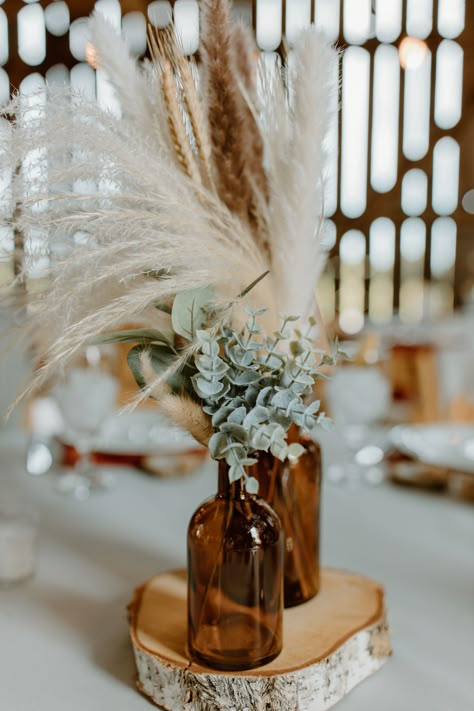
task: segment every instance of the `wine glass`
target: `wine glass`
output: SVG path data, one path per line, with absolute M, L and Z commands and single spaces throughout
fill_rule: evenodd
M 57 489 L 63 493 L 72 493 L 77 499 L 87 500 L 93 492 L 108 489 L 114 482 L 114 478 L 110 473 L 100 470 L 91 458 L 91 452 L 105 422 L 115 410 L 118 391 L 118 382 L 108 369 L 108 362 L 99 346 L 88 346 L 84 351 L 80 360 L 67 371 L 65 379 L 56 385 L 54 393 L 64 419 L 66 438 L 72 442 L 79 456 L 79 461 L 75 467 L 63 473 L 57 480 Z
M 327 385 L 327 396 L 330 413 L 335 425 L 335 434 L 343 442 L 342 460 L 329 467 L 328 476 L 334 481 L 355 484 L 368 483 L 377 484 L 383 480 L 383 470 L 380 465 L 383 459 L 386 431 L 377 424 L 387 415 L 390 406 L 391 392 L 389 381 L 377 365 L 346 365 L 337 369 Z

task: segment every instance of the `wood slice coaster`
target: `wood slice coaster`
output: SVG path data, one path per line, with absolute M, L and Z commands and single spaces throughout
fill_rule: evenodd
M 137 590 L 129 607 L 131 636 L 137 667 L 139 689 L 155 703 L 168 711 L 324 711 L 339 701 L 358 683 L 379 669 L 391 654 L 389 631 L 385 614 L 383 588 L 369 578 L 333 569 L 322 569 L 320 593 L 307 603 L 285 611 L 283 652 L 274 660 L 265 666 L 245 672 L 225 673 L 205 668 L 189 660 L 186 649 L 186 571 L 175 571 L 156 576 Z

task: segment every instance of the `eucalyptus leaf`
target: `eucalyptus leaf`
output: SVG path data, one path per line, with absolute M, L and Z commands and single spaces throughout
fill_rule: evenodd
M 260 424 L 269 420 L 270 413 L 269 409 L 265 407 L 256 405 L 246 416 L 243 422 L 244 427 L 249 428 Z
M 228 439 L 226 435 L 220 432 L 215 432 L 211 437 L 208 445 L 212 458 L 216 459 L 220 459 L 224 458 L 227 445 L 228 445 Z
M 213 358 L 217 357 L 219 353 L 219 344 L 215 341 L 210 341 L 202 344 L 202 353 L 207 356 Z
M 248 439 L 248 433 L 245 427 L 239 424 L 232 422 L 228 421 L 220 425 L 220 431 L 231 436 L 241 443 L 246 443 Z
M 257 479 L 254 477 L 248 477 L 245 482 L 245 486 L 247 493 L 252 494 L 258 494 L 259 487 L 259 483 Z
M 271 397 L 274 392 L 274 388 L 270 386 L 267 386 L 260 390 L 256 401 L 257 405 L 263 406 L 267 405 Z
M 232 442 L 228 443 L 224 450 L 226 456 L 226 460 L 230 463 L 236 462 L 245 459 L 246 455 L 246 450 L 242 443 Z
M 228 418 L 228 422 L 237 424 L 241 425 L 246 415 L 247 411 L 245 406 L 241 406 L 230 412 Z
M 237 481 L 244 475 L 244 471 L 238 460 L 233 461 L 233 462 L 229 467 L 228 476 L 230 484 Z
M 257 382 L 261 379 L 261 375 L 257 372 L 253 370 L 246 370 L 238 374 L 230 381 L 234 384 L 240 386 L 246 386 Z
M 293 443 L 288 446 L 288 456 L 294 458 L 299 458 L 305 451 L 305 449 L 301 444 L 297 443 Z
M 226 422 L 228 418 L 234 410 L 233 406 L 227 405 L 220 407 L 217 411 L 212 414 L 212 427 L 217 428 L 222 424 Z
M 268 308 L 255 309 L 245 306 L 244 311 L 249 315 L 254 317 L 258 317 L 268 312 Z
M 178 334 L 191 341 L 195 338 L 198 329 L 201 330 L 208 317 L 208 309 L 214 297 L 214 293 L 212 287 L 208 286 L 205 286 L 179 293 L 174 299 L 171 316 L 173 329 Z
M 291 322 L 296 322 L 296 321 L 300 320 L 300 316 L 290 315 L 286 315 L 282 313 L 279 313 L 279 316 L 284 323 L 284 321 Z
M 196 374 L 192 379 L 193 384 L 198 395 L 204 399 L 210 397 L 215 396 L 223 391 L 224 387 L 225 387 L 223 383 L 216 379 L 212 380 L 208 380 L 200 374 Z

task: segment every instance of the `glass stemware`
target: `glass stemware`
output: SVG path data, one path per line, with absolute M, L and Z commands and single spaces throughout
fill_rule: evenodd
M 328 478 L 336 482 L 355 484 L 367 483 L 376 484 L 381 482 L 384 475 L 381 465 L 384 455 L 384 445 L 387 431 L 379 424 L 389 411 L 391 394 L 389 381 L 376 365 L 349 365 L 338 368 L 327 385 L 327 395 L 330 412 L 335 425 L 335 433 L 343 442 L 342 460 L 329 467 Z
M 56 385 L 54 393 L 64 419 L 66 437 L 74 446 L 79 457 L 78 462 L 74 468 L 64 471 L 57 481 L 57 489 L 64 493 L 71 493 L 80 500 L 87 500 L 93 492 L 108 489 L 114 482 L 114 477 L 108 472 L 100 470 L 93 461 L 91 455 L 96 440 L 104 423 L 115 410 L 118 391 L 118 381 L 107 369 L 107 360 L 102 357 L 101 349 L 96 346 L 88 346 L 80 362 L 69 369 L 64 380 Z

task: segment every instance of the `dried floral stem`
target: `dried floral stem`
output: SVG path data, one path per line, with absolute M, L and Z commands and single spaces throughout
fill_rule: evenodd
M 248 134 L 248 139 L 242 147 L 247 150 L 246 161 L 246 169 L 253 179 L 256 187 L 268 200 L 269 195 L 268 182 L 263 165 L 264 149 L 263 140 L 256 116 L 256 111 L 251 109 L 257 104 L 256 84 L 257 74 L 257 47 L 248 29 L 243 24 L 236 24 L 232 29 L 232 49 L 237 72 L 243 88 L 245 123 Z
M 162 89 L 163 97 L 167 112 L 168 124 L 171 138 L 175 151 L 178 162 L 185 173 L 196 182 L 200 183 L 200 176 L 184 125 L 182 113 L 178 100 L 176 84 L 174 79 L 172 67 L 168 60 L 162 61 Z
M 187 431 L 202 445 L 207 446 L 214 431 L 212 425 L 211 418 L 204 413 L 200 405 L 189 397 L 184 395 L 179 396 L 169 394 L 162 397 L 159 401 L 159 406 L 163 414 L 175 425 Z
M 212 173 L 211 158 L 211 147 L 204 113 L 202 108 L 189 61 L 182 56 L 178 56 L 178 68 L 182 85 L 183 100 L 189 119 L 192 130 L 196 148 L 197 155 L 200 163 L 203 182 L 206 187 L 216 191 L 214 180 Z
M 249 196 L 249 186 L 244 176 L 243 147 L 247 137 L 242 124 L 242 98 L 236 78 L 232 53 L 230 10 L 228 3 L 221 0 L 203 0 L 201 7 L 202 70 L 215 178 L 219 196 L 232 212 L 242 218 L 246 219 Z

